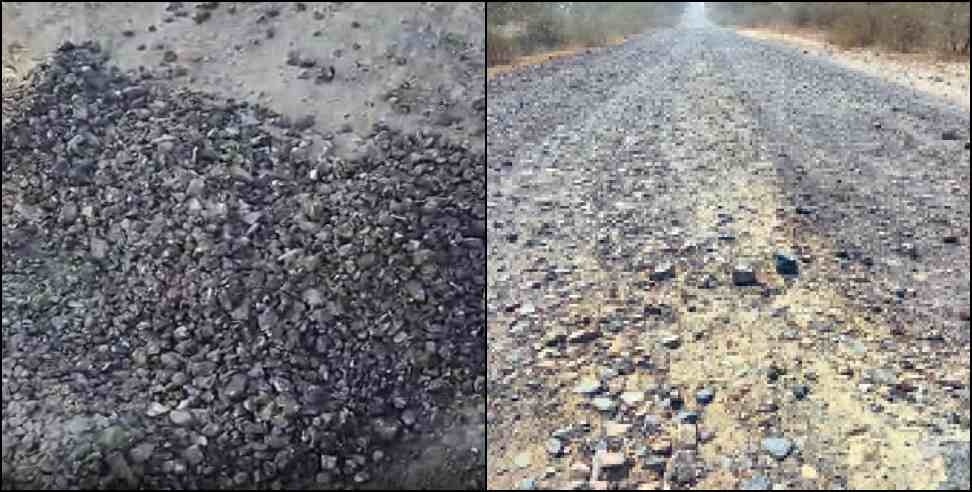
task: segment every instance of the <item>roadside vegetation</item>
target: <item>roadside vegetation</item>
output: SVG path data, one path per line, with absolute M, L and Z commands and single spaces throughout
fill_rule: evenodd
M 674 25 L 680 18 L 684 4 L 659 2 L 653 3 L 629 2 L 487 2 L 487 65 L 492 66 L 510 63 L 519 57 L 542 52 L 572 48 L 584 48 L 605 45 L 632 34 L 642 32 L 649 28 Z
M 928 52 L 947 57 L 970 57 L 970 8 L 968 2 L 843 2 L 839 3 L 823 2 L 709 2 L 707 8 L 710 18 L 719 24 L 758 28 L 771 28 L 784 31 L 796 29 L 814 29 L 824 32 L 829 42 L 845 48 L 876 47 L 905 53 Z

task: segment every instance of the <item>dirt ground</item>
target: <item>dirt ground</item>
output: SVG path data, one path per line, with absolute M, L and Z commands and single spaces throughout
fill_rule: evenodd
M 929 54 L 919 53 L 893 53 L 876 49 L 843 49 L 827 42 L 822 33 L 810 30 L 785 31 L 770 29 L 749 29 L 737 31 L 743 35 L 758 39 L 783 42 L 806 50 L 807 54 L 828 59 L 834 63 L 920 91 L 942 97 L 959 105 L 967 111 L 970 107 L 970 78 L 972 74 L 969 60 L 959 61 L 946 61 Z
M 166 63 L 162 60 L 170 50 L 177 59 L 169 63 L 175 73 L 173 84 L 262 104 L 294 118 L 313 115 L 322 134 L 332 133 L 338 151 L 352 152 L 356 135 L 366 134 L 375 122 L 384 121 L 404 129 L 432 127 L 455 138 L 483 146 L 482 115 L 472 108 L 484 95 L 484 2 L 309 2 L 300 7 L 294 2 L 222 2 L 201 24 L 194 21 L 193 1 L 182 10 L 190 16 L 176 17 L 167 2 L 135 2 L 129 3 L 75 2 L 32 3 L 4 2 L 2 17 L 2 52 L 5 77 L 23 73 L 64 41 L 97 40 L 111 55 L 114 63 L 124 70 Z M 315 60 L 317 67 L 333 66 L 336 74 L 332 83 L 316 84 L 312 78 L 301 80 L 301 67 L 287 65 L 288 53 L 297 49 L 302 59 Z

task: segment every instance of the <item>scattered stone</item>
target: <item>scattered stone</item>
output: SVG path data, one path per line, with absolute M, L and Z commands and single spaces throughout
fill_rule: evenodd
M 766 476 L 762 475 L 756 475 L 740 483 L 739 490 L 753 490 L 757 491 L 764 490 L 772 490 L 772 484 Z
M 713 401 L 714 397 L 714 390 L 709 388 L 705 388 L 700 390 L 696 394 L 696 400 L 699 405 L 708 405 Z
M 764 450 L 768 452 L 771 456 L 779 461 L 786 459 L 791 453 L 793 449 L 793 442 L 784 438 L 767 438 L 762 440 L 762 446 Z
M 199 445 L 195 445 L 186 449 L 183 453 L 183 457 L 190 466 L 196 466 L 200 464 L 204 461 L 205 457 Z
M 627 464 L 627 460 L 622 453 L 615 452 L 611 452 L 604 450 L 598 450 L 595 454 L 595 462 L 598 469 L 607 470 L 623 467 Z
M 622 393 L 620 397 L 623 402 L 629 406 L 634 406 L 644 402 L 645 400 L 645 396 L 644 392 L 634 391 L 636 392 L 626 392 Z
M 570 467 L 569 474 L 570 478 L 576 480 L 589 480 L 591 476 L 591 469 L 588 465 L 581 463 L 575 463 Z
M 777 273 L 784 276 L 795 276 L 799 274 L 799 263 L 795 256 L 787 252 L 779 251 L 774 256 Z
M 192 18 L 196 24 L 201 24 L 205 22 L 210 19 L 212 15 L 210 11 L 206 10 L 202 10 L 195 13 Z
M 681 346 L 681 338 L 677 335 L 670 333 L 663 333 L 660 337 L 660 342 L 662 346 L 673 351 Z
M 98 439 L 98 444 L 107 450 L 114 450 L 122 448 L 126 445 L 129 435 L 122 427 L 115 425 L 108 428 L 101 432 Z
M 697 412 L 691 411 L 682 411 L 677 415 L 676 420 L 683 424 L 694 424 L 698 423 L 700 416 Z
M 614 411 L 618 408 L 618 403 L 614 400 L 610 398 L 600 397 L 592 399 L 592 405 L 599 411 L 605 413 L 609 413 Z
M 682 486 L 686 486 L 694 482 L 697 477 L 697 469 L 698 465 L 693 451 L 678 451 L 673 457 L 670 463 L 669 475 L 671 481 Z
M 178 60 L 178 55 L 172 50 L 166 50 L 163 55 L 163 62 L 168 63 L 173 63 Z
M 194 421 L 194 417 L 190 412 L 182 410 L 176 410 L 169 413 L 170 421 L 174 424 L 181 427 L 185 427 L 191 425 Z
M 618 438 L 626 436 L 629 432 L 631 428 L 631 424 L 622 424 L 614 422 L 609 422 L 605 424 L 605 434 L 607 437 Z
M 758 282 L 755 271 L 749 264 L 743 263 L 739 263 L 733 268 L 732 278 L 734 285 L 742 287 L 758 285 Z
M 150 442 L 146 442 L 137 446 L 130 451 L 129 454 L 132 460 L 136 464 L 141 464 L 147 462 L 152 456 L 156 446 Z
M 517 454 L 514 458 L 514 465 L 521 469 L 525 469 L 531 466 L 532 462 L 532 459 L 529 453 L 524 452 Z
M 520 481 L 517 486 L 517 490 L 536 490 L 536 480 L 528 478 Z
M 170 410 L 171 409 L 157 402 L 152 402 L 149 406 L 146 413 L 151 418 L 158 417 L 169 413 Z
M 693 450 L 697 448 L 699 440 L 697 426 L 693 424 L 683 424 L 678 425 L 676 435 L 679 448 L 686 450 Z
M 675 277 L 675 272 L 673 264 L 667 262 L 657 265 L 653 272 L 650 273 L 649 280 L 656 282 L 661 282 L 676 278 Z
M 551 347 L 557 346 L 568 340 L 568 336 L 566 332 L 560 329 L 555 329 L 545 334 L 541 341 L 544 346 Z
M 574 388 L 573 392 L 587 396 L 593 395 L 599 393 L 602 389 L 602 381 L 592 378 L 585 378 Z
M 794 397 L 798 400 L 803 400 L 810 394 L 810 389 L 808 385 L 802 384 L 796 384 L 792 389 Z
M 546 448 L 548 454 L 554 457 L 559 457 L 563 454 L 564 448 L 563 443 L 559 439 L 553 438 L 547 439 Z
M 591 329 L 586 330 L 580 330 L 573 333 L 568 337 L 567 342 L 574 344 L 580 344 L 592 342 L 600 337 L 600 333 L 598 331 Z

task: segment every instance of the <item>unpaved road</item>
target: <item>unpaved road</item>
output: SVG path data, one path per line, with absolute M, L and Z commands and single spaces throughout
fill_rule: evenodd
M 646 34 L 623 45 L 497 76 L 488 82 L 488 488 L 788 488 L 948 488 L 969 487 L 969 112 L 945 101 L 859 74 L 795 49 L 745 38 L 721 29 L 672 29 Z M 786 252 L 799 264 L 798 276 L 778 275 L 774 254 Z M 735 286 L 732 271 L 748 263 L 759 281 L 755 286 Z

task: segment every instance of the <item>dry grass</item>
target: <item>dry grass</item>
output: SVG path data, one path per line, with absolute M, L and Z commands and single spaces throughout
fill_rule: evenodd
M 545 63 L 555 59 L 577 55 L 591 47 L 578 45 L 579 46 L 572 46 L 557 50 L 510 58 L 503 63 L 498 63 L 487 68 L 487 80 L 501 74 L 510 72 L 520 67 Z M 599 46 L 609 46 L 620 45 L 627 41 L 627 38 L 623 36 L 612 36 Z
M 711 8 L 719 22 L 745 27 L 775 27 L 813 28 L 825 33 L 829 42 L 845 48 L 875 47 L 905 53 L 929 52 L 941 57 L 968 59 L 970 51 L 969 43 L 970 37 L 969 4 L 965 2 L 934 2 L 930 3 L 900 2 L 867 3 L 859 2 L 830 3 L 826 2 L 806 3 L 736 3 L 712 3 Z

